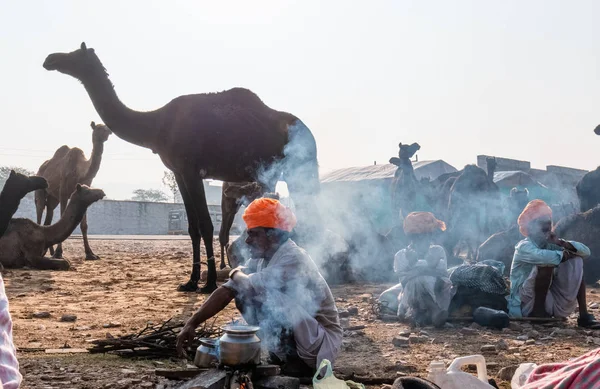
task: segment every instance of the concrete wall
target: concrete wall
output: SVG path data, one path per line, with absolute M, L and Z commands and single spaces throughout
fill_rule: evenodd
M 162 235 L 168 233 L 168 211 L 184 209 L 183 204 L 173 203 L 163 203 L 128 201 L 102 200 L 91 206 L 88 210 L 88 216 L 89 234 L 132 235 Z M 32 198 L 23 199 L 15 217 L 24 217 L 36 221 L 35 207 Z M 54 223 L 59 219 L 59 208 L 57 207 L 54 216 Z M 209 205 L 210 209 L 220 212 L 220 206 Z M 213 220 L 213 225 L 217 234 L 220 226 Z M 81 234 L 78 226 L 74 234 Z

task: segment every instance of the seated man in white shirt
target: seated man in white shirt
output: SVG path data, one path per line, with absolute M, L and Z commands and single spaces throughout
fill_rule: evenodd
M 334 299 L 328 286 L 309 255 L 288 238 L 296 222 L 294 213 L 275 199 L 262 198 L 254 201 L 247 208 L 243 216 L 248 228 L 247 243 L 250 247 L 251 257 L 246 266 L 233 269 L 230 273 L 230 279 L 213 293 L 186 324 L 178 337 L 177 348 L 182 353 L 184 345 L 192 339 L 197 326 L 221 311 L 235 298 L 237 307 L 248 324 L 260 326 L 259 338 L 273 356 L 284 364 L 297 357 L 313 373 L 323 359 L 327 359 L 333 364 L 340 348 L 343 336 Z
M 404 230 L 411 243 L 408 247 L 399 251 L 395 256 L 394 269 L 400 280 L 399 284 L 382 293 L 380 300 L 391 302 L 391 298 L 396 297 L 398 302 L 397 315 L 403 319 L 410 319 L 414 324 L 424 326 L 428 325 L 443 326 L 448 316 L 448 310 L 454 291 L 447 273 L 447 264 L 445 250 L 440 246 L 431 244 L 433 232 L 446 229 L 445 223 L 439 220 L 430 212 L 412 212 L 404 219 Z

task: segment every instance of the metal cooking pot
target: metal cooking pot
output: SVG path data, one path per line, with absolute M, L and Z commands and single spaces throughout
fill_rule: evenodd
M 261 348 L 261 342 L 256 334 L 261 328 L 257 326 L 237 325 L 227 325 L 222 327 L 224 333 L 219 340 L 219 359 L 220 363 L 230 366 L 249 364 L 257 365 L 260 364 Z
M 217 362 L 218 360 L 216 348 L 216 339 L 201 338 L 200 341 L 200 346 L 197 348 L 194 360 L 194 365 L 201 368 L 208 367 L 212 367 L 213 363 Z

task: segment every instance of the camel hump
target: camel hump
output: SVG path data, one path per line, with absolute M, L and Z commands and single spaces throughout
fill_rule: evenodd
M 67 158 L 69 162 L 77 161 L 81 160 L 85 160 L 85 155 L 82 149 L 76 147 L 71 149 L 70 149 L 66 155 Z
M 65 156 L 71 149 L 69 146 L 65 145 L 63 145 L 56 150 L 52 158 L 53 159 L 61 158 Z

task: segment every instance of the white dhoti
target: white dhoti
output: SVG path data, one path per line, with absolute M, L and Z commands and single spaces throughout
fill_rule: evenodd
M 583 258 L 577 257 L 561 263 L 555 268 L 552 281 L 546 297 L 545 306 L 546 313 L 555 317 L 562 318 L 568 317 L 577 307 L 577 297 L 583 277 Z M 538 271 L 537 267 L 534 267 L 529 276 L 523 284 L 520 291 L 521 305 L 521 309 L 523 316 L 529 316 L 533 310 L 535 294 L 535 281 Z

